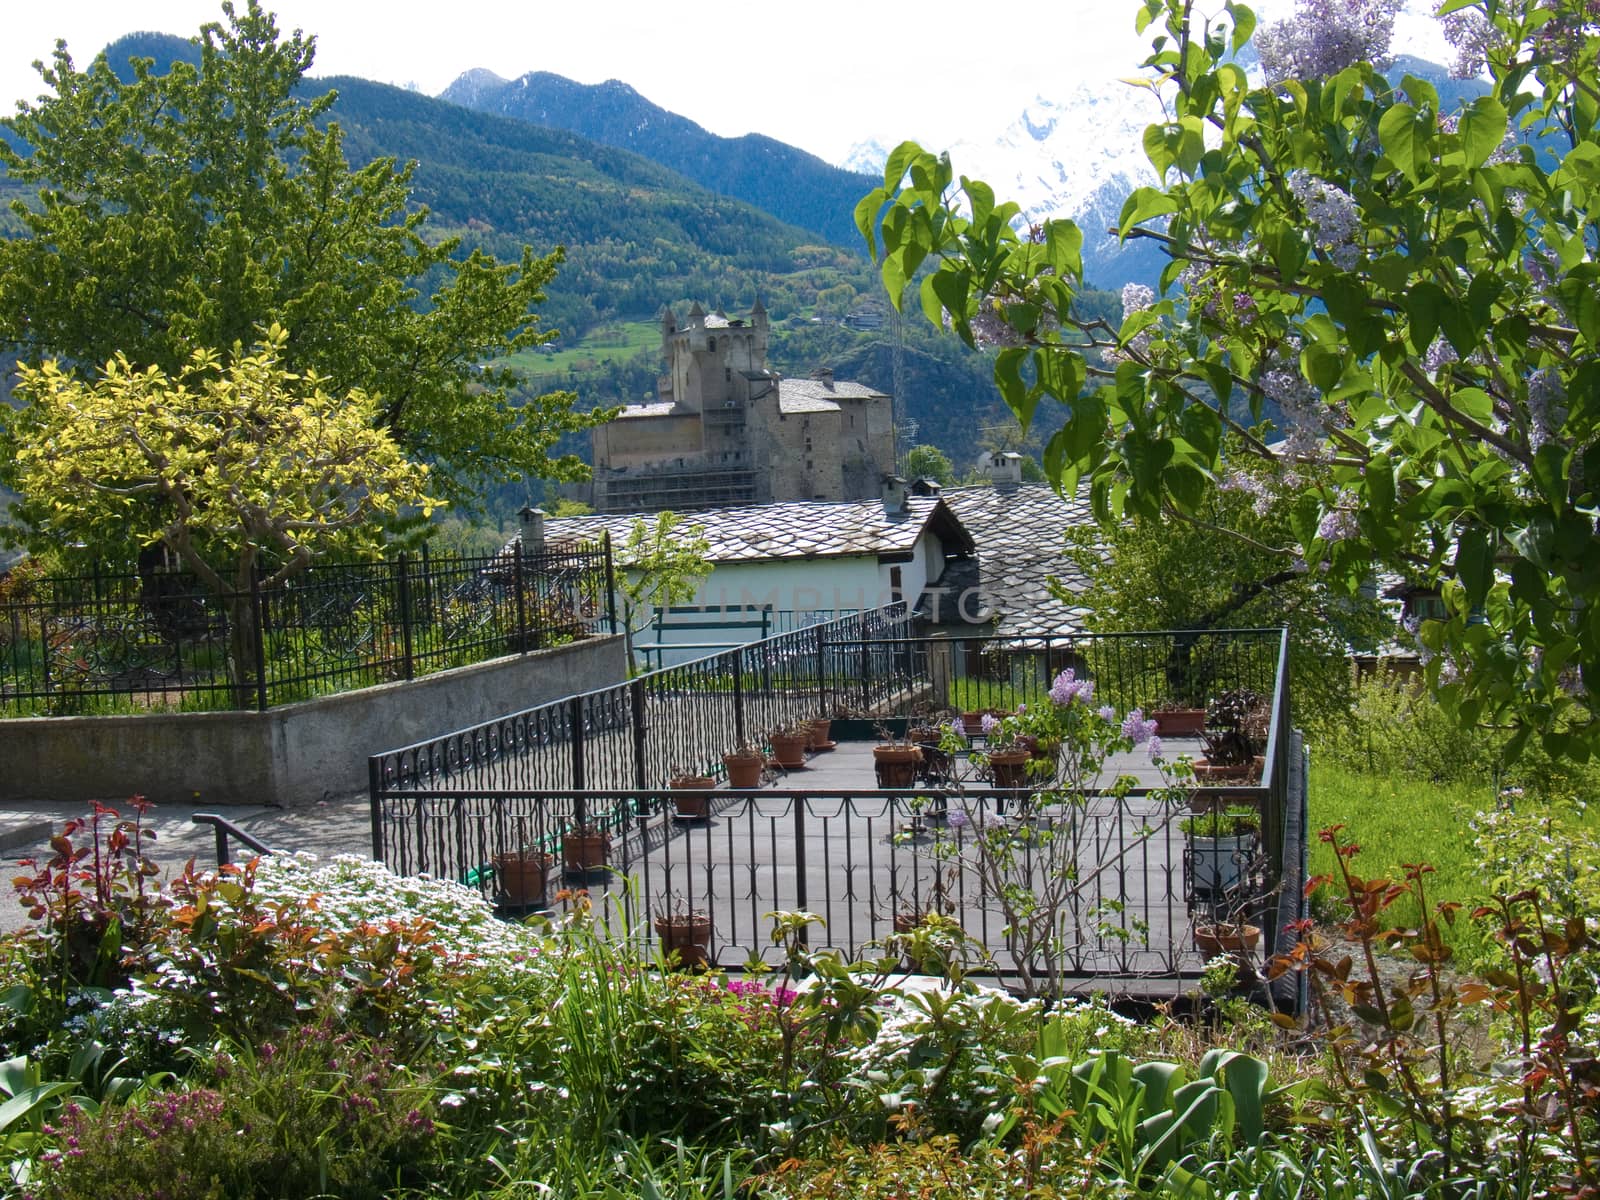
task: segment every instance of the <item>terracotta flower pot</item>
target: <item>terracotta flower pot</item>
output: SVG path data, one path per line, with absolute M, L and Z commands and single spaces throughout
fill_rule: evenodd
M 562 857 L 564 870 L 571 874 L 585 874 L 606 865 L 610 839 L 603 833 L 582 833 L 568 832 L 562 838 Z
M 1206 718 L 1206 710 L 1202 708 L 1194 709 L 1172 709 L 1151 711 L 1147 715 L 1148 719 L 1155 721 L 1157 734 L 1164 737 L 1181 736 L 1197 736 L 1204 730 Z
M 758 788 L 761 784 L 761 777 L 765 762 L 764 757 L 759 754 L 746 755 L 728 754 L 722 757 L 727 772 L 729 787 L 743 789 Z
M 1261 928 L 1255 925 L 1214 924 L 1210 925 L 1198 925 L 1195 930 L 1196 948 L 1209 959 L 1224 954 L 1243 956 L 1253 954 L 1260 940 Z
M 1203 786 L 1214 786 L 1226 784 L 1245 785 L 1251 783 L 1255 768 L 1253 764 L 1236 765 L 1230 764 L 1215 764 L 1203 759 L 1193 764 L 1195 781 Z
M 808 735 L 807 740 L 807 749 L 813 751 L 832 750 L 835 744 L 830 740 L 831 724 L 831 718 L 816 718 L 807 722 Z
M 769 738 L 774 759 L 779 766 L 787 770 L 799 769 L 805 767 L 805 753 L 807 742 L 807 736 L 804 732 L 797 734 L 771 734 Z
M 915 785 L 918 767 L 922 757 L 921 749 L 914 745 L 877 745 L 873 751 L 876 776 L 879 788 L 909 788 Z
M 1021 788 L 1028 785 L 1029 779 L 1027 767 L 1031 759 L 1031 750 L 1024 748 L 996 750 L 988 755 L 989 768 L 993 776 L 994 785 L 998 788 Z
M 669 957 L 675 952 L 683 969 L 704 968 L 710 963 L 708 951 L 712 927 L 709 915 L 697 912 L 658 915 L 652 923 L 660 941 L 663 954 Z
M 549 868 L 553 861 L 551 855 L 537 851 L 515 851 L 495 855 L 493 859 L 497 898 L 503 903 L 513 906 L 525 906 L 543 901 Z
M 670 781 L 669 786 L 676 794 L 672 797 L 677 818 L 681 820 L 706 820 L 710 814 L 710 791 L 716 787 L 716 780 L 707 776 L 681 776 Z

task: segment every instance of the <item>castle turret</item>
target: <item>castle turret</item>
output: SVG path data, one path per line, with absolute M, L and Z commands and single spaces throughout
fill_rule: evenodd
M 768 354 L 769 316 L 758 294 L 751 311 L 752 324 L 755 331 L 755 356 L 757 361 L 764 365 Z

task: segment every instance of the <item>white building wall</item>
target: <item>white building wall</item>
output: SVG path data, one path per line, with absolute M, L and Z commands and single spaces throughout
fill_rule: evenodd
M 874 556 L 785 559 L 717 564 L 691 603 L 696 608 L 739 610 L 764 606 L 785 617 L 773 619 L 773 632 L 780 632 L 780 619 L 785 628 L 889 604 L 894 598 L 890 574 L 893 564 L 879 564 Z M 651 667 L 670 666 L 760 638 L 761 629 L 724 626 L 710 615 L 669 618 L 684 625 L 658 633 L 653 624 L 635 635 L 635 641 Z M 940 541 L 926 532 L 917 540 L 911 562 L 899 564 L 905 601 L 913 604 L 924 589 L 943 572 L 945 561 Z M 759 612 L 729 611 L 730 622 L 760 621 Z

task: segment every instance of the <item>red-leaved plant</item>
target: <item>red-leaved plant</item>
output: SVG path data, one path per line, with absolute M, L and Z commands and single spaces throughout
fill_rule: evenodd
M 151 806 L 141 795 L 130 799 L 131 817 L 123 818 L 118 811 L 96 801 L 89 816 L 69 820 L 49 842 L 52 853 L 47 859 L 22 859 L 19 865 L 29 873 L 15 877 L 12 885 L 31 919 L 38 924 L 32 933 L 47 946 L 42 977 L 55 997 L 63 1003 L 69 990 L 80 987 L 118 987 L 129 981 L 130 960 L 147 944 L 164 902 L 156 878 L 159 870 L 146 851 L 156 835 L 143 821 Z
M 1418 1156 L 1433 1161 L 1442 1180 L 1498 1174 L 1504 1168 L 1492 1145 L 1511 1117 L 1520 1146 L 1514 1162 L 1527 1171 L 1536 1161 L 1532 1140 L 1540 1129 L 1561 1141 L 1572 1171 L 1548 1183 L 1551 1190 L 1582 1197 L 1600 1196 L 1589 1139 L 1600 1098 L 1600 1069 L 1572 1040 L 1582 1014 L 1570 981 L 1590 940 L 1582 917 L 1547 922 L 1535 890 L 1499 897 L 1472 913 L 1473 918 L 1493 920 L 1510 964 L 1473 979 L 1449 969 L 1454 954 L 1444 935 L 1463 908 L 1458 902 L 1430 902 L 1425 881 L 1435 870 L 1427 864 L 1402 864 L 1402 879 L 1361 878 L 1350 867 L 1361 846 L 1343 839 L 1341 825 L 1318 833 L 1335 854 L 1336 872 L 1309 879 L 1305 892 L 1329 886 L 1346 910 L 1336 927 L 1359 950 L 1366 972 L 1357 974 L 1353 955 L 1332 959 L 1310 920 L 1295 923 L 1296 946 L 1269 964 L 1269 977 L 1305 972 L 1336 1075 L 1346 1095 L 1361 1096 L 1410 1131 Z M 1456 1100 L 1464 1081 L 1451 1024 L 1464 1005 L 1486 1004 L 1511 1018 L 1516 1042 L 1511 1063 L 1520 1084 L 1520 1099 L 1497 1110 L 1494 1123 L 1464 1112 Z M 1402 951 L 1414 964 L 1403 980 L 1385 979 L 1378 962 L 1382 951 Z M 1409 898 L 1420 916 L 1414 925 L 1389 924 L 1388 910 Z M 1294 1025 L 1293 1018 L 1276 1014 L 1279 1024 Z

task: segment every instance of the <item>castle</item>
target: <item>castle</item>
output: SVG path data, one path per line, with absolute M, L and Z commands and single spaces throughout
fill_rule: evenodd
M 758 299 L 748 321 L 707 313 L 694 303 L 681 327 L 670 309 L 662 315 L 662 344 L 668 372 L 657 381 L 657 402 L 626 407 L 614 420 L 593 430 L 593 506 L 600 512 L 687 510 L 791 500 L 854 500 L 879 496 L 882 478 L 894 469 L 893 407 L 890 396 L 859 383 L 833 380 L 831 369 L 814 371 L 808 379 L 784 379 L 767 366 L 769 327 L 767 312 Z

